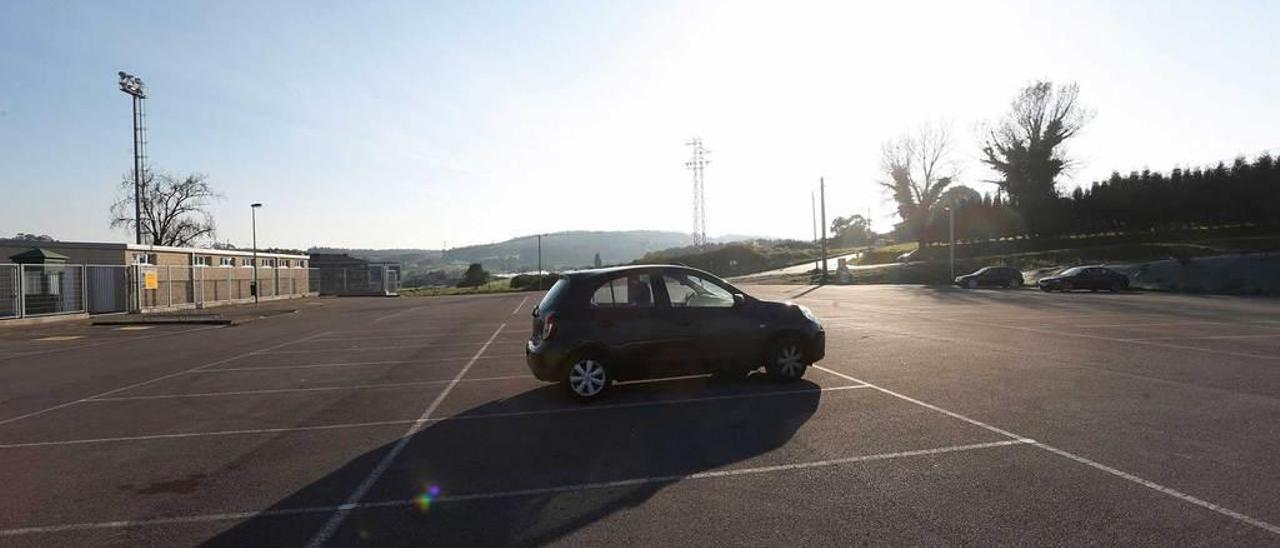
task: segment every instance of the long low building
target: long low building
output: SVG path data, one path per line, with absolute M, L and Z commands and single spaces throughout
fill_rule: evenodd
M 251 251 L 90 242 L 44 242 L 21 240 L 0 240 L 0 318 L 65 313 L 101 313 L 187 309 L 254 301 L 255 253 Z M 311 294 L 310 257 L 306 255 L 258 252 L 256 256 L 257 288 L 260 300 L 301 297 Z

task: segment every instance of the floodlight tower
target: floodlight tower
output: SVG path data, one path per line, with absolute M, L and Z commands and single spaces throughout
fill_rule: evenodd
M 146 93 L 144 81 L 121 70 L 118 74 L 120 90 L 131 96 L 133 109 L 134 182 L 135 219 L 135 243 L 141 245 L 142 241 L 141 200 L 142 174 L 145 157 L 145 105 Z

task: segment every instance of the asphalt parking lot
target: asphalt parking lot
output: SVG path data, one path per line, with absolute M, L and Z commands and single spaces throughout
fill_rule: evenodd
M 7 498 L 0 512 L 0 545 L 250 545 L 743 544 L 1107 544 L 1276 545 L 1280 532 L 1280 302 L 1261 299 L 1145 294 L 1072 294 L 895 286 L 818 287 L 750 287 L 756 296 L 805 302 L 828 326 L 828 356 L 799 383 L 779 386 L 756 376 L 737 381 L 698 377 L 626 384 L 597 404 L 581 405 L 529 376 L 522 354 L 535 295 L 329 300 L 292 314 L 234 327 L 166 326 L 141 331 L 79 325 L 0 331 L 0 468 Z

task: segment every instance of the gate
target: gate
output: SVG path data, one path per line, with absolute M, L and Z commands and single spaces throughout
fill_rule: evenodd
M 20 316 L 21 292 L 19 283 L 20 279 L 19 265 L 0 265 L 0 318 L 16 317 Z
M 86 267 L 86 282 L 88 289 L 88 310 L 90 314 L 125 312 L 129 311 L 129 278 L 126 266 L 90 265 Z

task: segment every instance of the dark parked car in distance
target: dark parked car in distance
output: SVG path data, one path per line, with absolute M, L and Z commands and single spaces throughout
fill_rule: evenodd
M 954 279 L 954 285 L 970 288 L 985 287 L 1003 287 L 1012 288 L 1021 287 L 1024 281 L 1021 271 L 1013 267 L 997 266 L 988 266 L 966 275 L 959 276 Z
M 532 333 L 526 345 L 526 364 L 539 380 L 563 383 L 571 395 L 588 401 L 602 396 L 614 381 L 697 373 L 744 375 L 762 366 L 773 379 L 783 382 L 799 380 L 809 365 L 824 358 L 826 333 L 817 318 L 803 305 L 758 300 L 710 273 L 682 266 L 642 265 L 577 271 L 562 275 L 533 311 Z
M 1118 292 L 1127 289 L 1130 281 L 1126 275 L 1101 266 L 1080 266 L 1066 269 L 1058 274 L 1040 279 L 1038 285 L 1042 291 L 1071 291 L 1076 289 L 1103 290 Z

